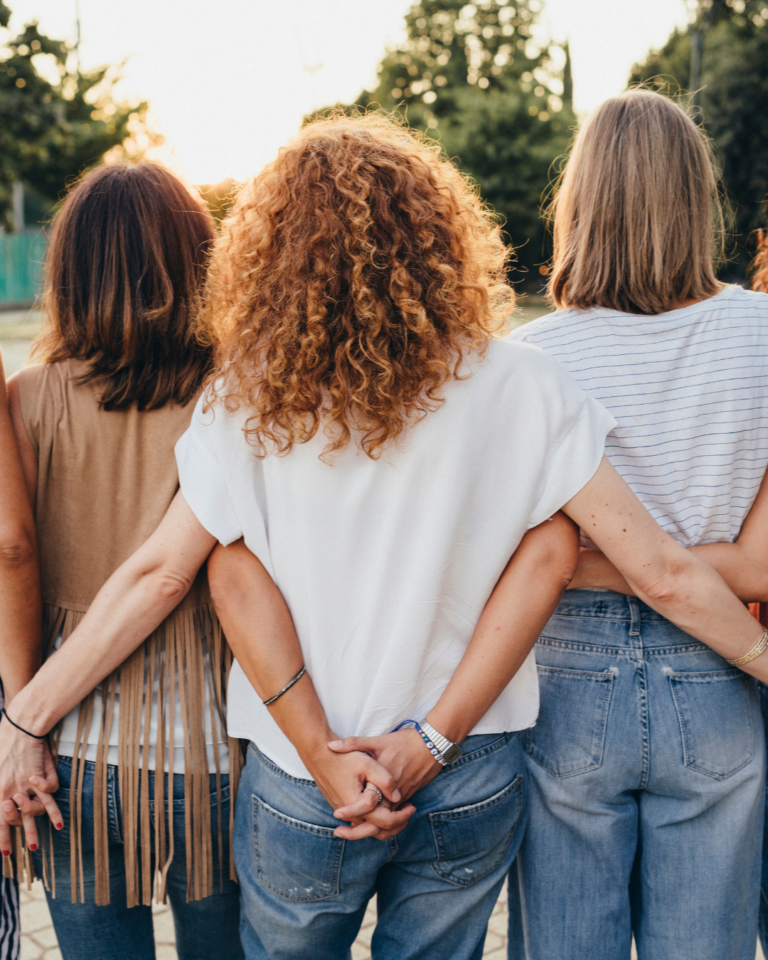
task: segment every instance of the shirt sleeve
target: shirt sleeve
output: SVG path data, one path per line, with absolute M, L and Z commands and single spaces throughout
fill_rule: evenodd
M 616 425 L 615 419 L 601 403 L 587 394 L 579 387 L 565 368 L 552 358 L 547 357 L 546 368 L 541 371 L 542 395 L 548 407 L 549 421 L 548 451 L 542 465 L 536 500 L 529 522 L 529 528 L 536 526 L 549 518 L 582 489 L 595 474 L 604 454 L 606 437 Z
M 203 414 L 203 396 L 195 408 L 190 426 L 177 442 L 175 452 L 181 490 L 192 511 L 205 529 L 221 543 L 227 545 L 240 538 L 243 534 L 241 522 L 235 509 L 228 489 L 226 464 L 222 462 L 221 454 L 227 455 L 227 437 L 221 435 L 229 432 L 228 413 L 218 408 L 214 413 Z M 230 448 L 230 456 L 237 451 Z

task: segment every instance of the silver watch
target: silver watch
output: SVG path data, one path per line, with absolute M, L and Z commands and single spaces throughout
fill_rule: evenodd
M 435 730 L 435 728 L 424 719 L 420 724 L 421 728 L 428 737 L 440 754 L 444 763 L 448 765 L 452 764 L 460 758 L 462 754 L 460 746 L 455 743 L 450 741 Z

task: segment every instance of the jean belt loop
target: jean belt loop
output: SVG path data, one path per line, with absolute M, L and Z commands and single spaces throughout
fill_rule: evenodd
M 640 603 L 636 597 L 626 596 L 630 614 L 630 622 L 629 635 L 635 637 L 640 635 L 641 631 L 642 617 Z

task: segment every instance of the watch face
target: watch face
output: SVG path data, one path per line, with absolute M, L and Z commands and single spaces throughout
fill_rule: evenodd
M 442 756 L 444 761 L 448 764 L 454 763 L 462 754 L 461 748 L 456 744 L 452 744 Z

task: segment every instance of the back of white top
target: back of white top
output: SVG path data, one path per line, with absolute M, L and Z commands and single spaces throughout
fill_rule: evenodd
M 639 316 L 601 308 L 557 311 L 516 330 L 512 337 L 539 346 L 565 366 L 580 386 L 606 406 L 618 423 L 606 440 L 606 455 L 663 528 L 683 545 L 734 540 L 756 495 L 768 462 L 768 296 L 729 285 L 714 297 L 694 305 L 654 316 Z
M 181 490 L 201 523 L 224 544 L 242 536 L 273 577 L 290 607 L 307 667 L 333 730 L 338 736 L 384 734 L 405 718 L 422 719 L 438 700 L 465 651 L 482 610 L 503 568 L 528 528 L 546 520 L 588 482 L 598 466 L 613 420 L 602 406 L 582 392 L 563 368 L 539 349 L 506 341 L 494 341 L 470 378 L 444 385 L 445 403 L 407 431 L 402 443 L 372 461 L 353 442 L 328 463 L 319 458 L 327 440 L 322 434 L 284 455 L 256 459 L 242 432 L 247 409 L 231 415 L 219 404 L 207 415 L 199 404 L 189 429 L 176 445 Z M 309 776 L 298 755 L 265 708 L 237 664 L 230 675 L 228 710 L 229 735 L 248 738 L 292 777 Z M 532 654 L 473 732 L 490 733 L 526 728 L 535 721 L 538 709 L 536 670 Z

